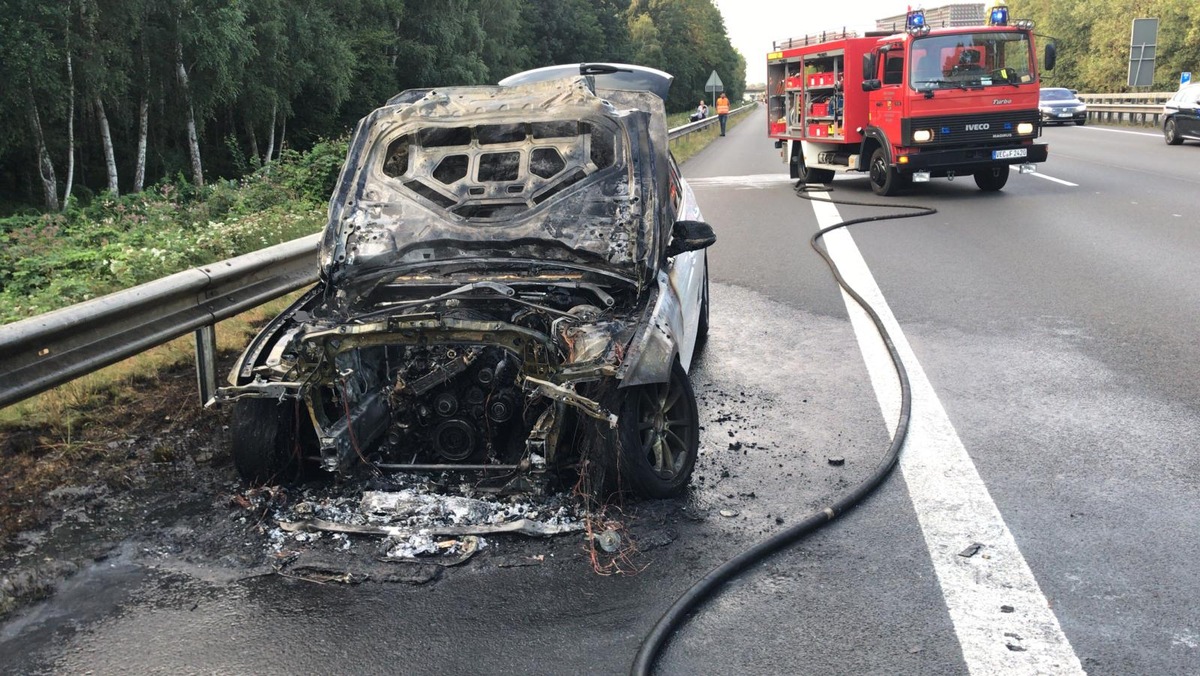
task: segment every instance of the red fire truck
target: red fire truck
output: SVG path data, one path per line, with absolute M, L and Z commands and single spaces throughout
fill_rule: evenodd
M 980 190 L 997 192 L 1007 183 L 1011 165 L 1017 165 L 1021 173 L 1030 173 L 1047 158 L 1047 145 L 1033 142 L 1040 134 L 1038 104 L 1039 80 L 1031 21 L 1007 22 L 1007 12 L 993 11 L 987 26 L 930 29 L 919 11 L 908 13 L 905 32 L 871 32 L 860 38 L 855 33 L 819 34 L 777 43 L 768 57 L 768 132 L 790 167 L 791 176 L 812 183 L 829 183 L 836 172 L 867 171 L 875 194 L 890 195 L 914 181 L 923 182 L 938 177 L 973 176 Z M 1054 67 L 1055 47 L 1048 43 L 1042 63 L 1046 69 Z

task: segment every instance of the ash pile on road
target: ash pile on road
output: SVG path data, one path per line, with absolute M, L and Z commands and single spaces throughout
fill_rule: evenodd
M 386 489 L 347 493 L 334 487 L 306 490 L 287 503 L 274 508 L 270 518 L 278 525 L 267 532 L 267 544 L 276 558 L 286 558 L 308 544 L 330 540 L 335 550 L 349 551 L 366 538 L 380 559 L 398 561 L 440 560 L 439 565 L 455 565 L 490 545 L 484 535 L 505 534 L 548 536 L 584 531 L 587 517 L 579 503 L 566 495 L 494 497 L 476 494 L 470 485 L 454 487 L 436 484 L 424 477 L 402 475 L 388 478 Z

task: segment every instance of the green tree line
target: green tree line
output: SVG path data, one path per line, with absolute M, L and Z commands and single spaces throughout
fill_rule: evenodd
M 0 0 L 0 210 L 11 211 L 34 204 L 53 212 L 105 190 L 114 195 L 140 191 L 159 180 L 184 178 L 199 187 L 208 179 L 239 176 L 276 159 L 285 147 L 304 149 L 325 138 L 344 134 L 355 121 L 399 91 L 417 87 L 493 83 L 513 72 L 546 65 L 586 61 L 622 61 L 660 68 L 676 76 L 667 109 L 678 112 L 696 104 L 710 71 L 719 71 L 732 99 L 742 97 L 746 61 L 731 47 L 721 15 L 711 0 L 203 0 Z
M 1058 57 L 1056 68 L 1043 74 L 1045 83 L 1072 88 L 1091 93 L 1128 92 L 1127 80 L 1132 24 L 1134 18 L 1159 18 L 1159 25 L 1153 91 L 1174 91 L 1177 87 L 1181 71 L 1200 72 L 1200 7 L 1195 0 L 1122 0 L 1118 2 L 1095 0 L 1009 0 L 1011 17 L 1033 19 L 1042 45 L 1052 38 L 1057 43 Z

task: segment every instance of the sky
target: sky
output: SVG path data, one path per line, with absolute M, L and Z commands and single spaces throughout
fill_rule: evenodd
M 716 5 L 722 13 L 727 31 L 734 48 L 739 50 L 747 61 L 747 83 L 766 83 L 766 55 L 771 50 L 772 42 L 819 32 L 845 28 L 862 32 L 874 29 L 876 19 L 904 13 L 910 4 L 914 6 L 938 7 L 951 2 L 907 2 L 903 0 L 843 0 L 839 2 L 817 2 L 813 0 L 715 0 Z

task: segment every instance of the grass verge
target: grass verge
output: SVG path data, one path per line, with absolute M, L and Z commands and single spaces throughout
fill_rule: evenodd
M 17 532 L 38 527 L 54 514 L 45 497 L 53 490 L 65 486 L 104 485 L 116 490 L 132 487 L 147 465 L 224 461 L 194 442 L 199 438 L 211 443 L 221 432 L 228 413 L 220 409 L 203 409 L 198 399 L 194 362 L 194 339 L 187 335 L 11 406 L 0 410 L 0 485 L 3 489 L 0 505 L 0 544 Z M 279 313 L 302 292 L 295 292 L 216 325 L 219 364 L 229 364 L 259 327 Z
M 671 150 L 677 162 L 681 164 L 702 150 L 719 137 L 719 124 L 715 123 L 699 131 L 694 132 L 670 142 Z M 727 122 L 727 131 L 741 122 L 747 114 L 755 110 L 755 106 L 750 106 L 740 113 L 731 114 Z M 684 124 L 688 120 L 684 115 Z

